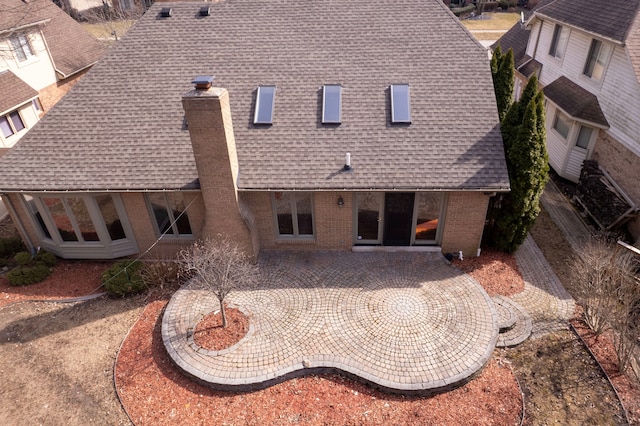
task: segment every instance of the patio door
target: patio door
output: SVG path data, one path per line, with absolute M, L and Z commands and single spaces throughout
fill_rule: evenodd
M 406 193 L 393 192 L 385 194 L 384 225 L 384 233 L 383 244 L 386 246 L 407 246 L 411 245 L 412 231 L 413 227 L 414 205 L 415 193 Z
M 356 231 L 356 244 L 373 245 L 378 245 L 382 243 L 382 220 L 384 197 L 384 193 L 378 192 L 369 192 L 357 194 L 357 201 L 356 218 L 357 222 Z

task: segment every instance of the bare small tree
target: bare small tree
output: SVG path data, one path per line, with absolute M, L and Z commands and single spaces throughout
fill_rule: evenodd
M 607 242 L 605 238 L 593 238 L 581 249 L 572 266 L 573 272 L 573 279 L 576 284 L 576 297 L 583 308 L 585 321 L 592 331 L 598 336 L 610 327 L 612 315 L 617 304 L 615 291 L 617 285 L 614 272 L 613 249 Z
M 220 304 L 222 319 L 222 326 L 226 328 L 227 324 L 224 300 L 233 290 L 251 287 L 257 282 L 258 274 L 257 267 L 237 243 L 225 237 L 218 240 L 207 239 L 201 242 L 196 242 L 188 249 L 182 250 L 179 255 L 179 260 L 183 271 L 191 276 L 200 288 L 211 291 L 217 298 Z
M 637 258 L 631 253 L 610 242 L 604 236 L 590 240 L 580 252 L 573 265 L 574 279 L 576 286 L 578 302 L 583 305 L 585 322 L 598 335 L 607 330 L 611 329 L 618 358 L 618 367 L 621 372 L 627 370 L 637 349 L 640 332 L 640 286 L 635 276 L 638 265 Z

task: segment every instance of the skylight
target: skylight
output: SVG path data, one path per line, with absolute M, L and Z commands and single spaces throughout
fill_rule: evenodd
M 392 123 L 411 123 L 410 106 L 409 84 L 396 84 L 390 86 L 391 100 L 391 119 Z
M 333 123 L 337 124 L 341 123 L 341 85 L 323 85 L 323 100 L 322 123 Z
M 275 94 L 276 86 L 259 86 L 257 92 L 255 109 L 254 124 L 272 124 L 275 99 Z

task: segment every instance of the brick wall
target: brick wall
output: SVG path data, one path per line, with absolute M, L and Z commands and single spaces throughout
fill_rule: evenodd
M 462 251 L 465 256 L 476 256 L 477 250 L 480 246 L 488 206 L 489 196 L 483 194 L 478 192 L 455 192 L 449 193 L 446 210 L 442 241 L 442 253 Z
M 185 237 L 175 238 L 165 236 L 162 240 L 158 242 L 150 252 L 143 257 L 151 259 L 158 258 L 169 258 L 173 259 L 180 250 L 189 246 L 193 243 L 195 239 L 200 238 L 201 234 L 204 215 L 204 206 L 200 192 L 184 192 L 185 206 L 189 206 L 187 213 L 194 237 L 190 238 Z M 158 236 L 157 232 L 154 228 L 148 207 L 143 193 L 121 193 L 121 197 L 127 213 L 128 219 L 133 231 L 140 253 L 141 254 L 154 244 Z
M 278 238 L 272 207 L 271 192 L 244 192 L 242 198 L 250 208 L 255 220 L 255 231 L 258 235 L 261 249 L 308 250 L 350 250 L 352 243 L 352 212 L 353 208 L 352 201 L 352 193 L 336 192 L 316 192 L 313 196 L 315 239 L 307 239 Z M 342 207 L 338 206 L 337 201 L 341 195 L 345 203 Z
M 88 70 L 89 68 L 76 74 L 75 74 L 64 80 L 59 81 L 51 85 L 46 87 L 39 91 L 39 99 L 44 113 L 48 112 L 82 77 Z
M 25 243 L 30 242 L 35 247 L 40 246 L 40 236 L 36 231 L 30 219 L 30 214 L 22 201 L 21 195 L 12 193 L 13 194 L 4 194 L 2 197 L 6 204 L 9 204 L 14 208 L 18 217 L 13 216 L 13 210 L 7 205 L 7 210 L 8 210 L 12 220 L 18 229 L 24 241 L 26 239 Z M 27 234 L 23 235 L 22 230 Z M 22 228 L 18 224 L 22 224 Z
M 595 146 L 593 157 L 613 178 L 616 182 L 636 204 L 640 204 L 640 158 L 616 140 L 609 134 L 605 131 L 601 130 L 598 135 L 598 139 Z M 629 231 L 636 240 L 640 238 L 640 219 L 636 219 L 628 224 Z

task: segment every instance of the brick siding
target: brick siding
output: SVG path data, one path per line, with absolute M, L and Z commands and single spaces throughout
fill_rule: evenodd
M 477 250 L 480 246 L 485 222 L 487 209 L 489 200 L 489 196 L 479 192 L 454 192 L 449 194 L 448 199 L 445 217 L 442 241 L 441 245 L 443 253 L 463 251 L 464 256 L 476 256 Z

